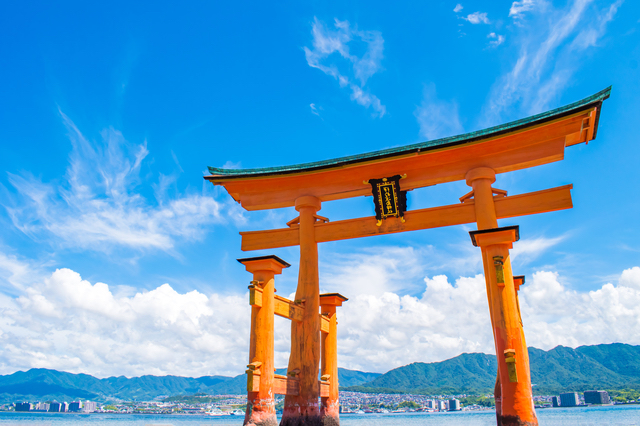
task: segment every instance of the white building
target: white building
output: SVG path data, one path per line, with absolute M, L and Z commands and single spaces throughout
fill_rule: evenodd
M 97 403 L 95 402 L 89 401 L 85 401 L 83 404 L 82 409 L 81 411 L 85 413 L 91 413 L 96 411 L 97 407 Z

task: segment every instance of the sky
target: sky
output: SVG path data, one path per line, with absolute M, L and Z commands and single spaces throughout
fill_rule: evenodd
M 0 375 L 37 367 L 106 376 L 242 374 L 247 363 L 250 314 L 247 289 L 251 277 L 235 259 L 274 253 L 293 265 L 276 278 L 277 293 L 286 297 L 295 292 L 299 254 L 297 247 L 255 252 L 241 252 L 239 231 L 281 228 L 298 214 L 291 208 L 247 213 L 221 188 L 204 181 L 208 166 L 235 168 L 278 166 L 335 158 L 470 132 L 554 109 L 613 86 L 611 98 L 604 102 L 596 141 L 567 148 L 564 161 L 498 176 L 494 186 L 515 195 L 573 183 L 571 210 L 500 220 L 500 226 L 520 225 L 521 240 L 512 249 L 513 270 L 528 277 L 519 297 L 528 345 L 543 349 L 617 342 L 640 345 L 639 142 L 635 129 L 640 108 L 640 3 L 631 0 L 409 1 L 398 4 L 371 1 L 243 2 L 24 2 L 4 3 L 0 15 L 0 276 Z M 435 362 L 467 352 L 494 353 L 480 252 L 470 244 L 469 225 L 319 244 L 321 292 L 339 292 L 350 299 L 338 310 L 340 367 L 381 373 L 414 362 Z M 470 189 L 462 181 L 410 191 L 408 209 L 454 204 Z M 371 196 L 324 203 L 319 214 L 335 220 L 374 215 Z M 288 320 L 276 318 L 276 366 L 286 366 L 290 346 Z

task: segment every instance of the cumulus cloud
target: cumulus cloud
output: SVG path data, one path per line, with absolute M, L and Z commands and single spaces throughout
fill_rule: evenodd
M 510 71 L 496 80 L 490 92 L 485 110 L 485 119 L 483 125 L 488 126 L 504 121 L 503 114 L 512 114 L 515 110 L 530 115 L 544 111 L 567 85 L 575 71 L 583 51 L 590 47 L 597 46 L 598 41 L 605 35 L 608 23 L 612 21 L 623 0 L 619 0 L 605 9 L 599 11 L 593 4 L 593 0 L 573 0 L 563 9 L 554 9 L 550 6 L 538 9 L 534 7 L 537 3 L 524 0 L 520 2 L 514 2 L 510 14 L 515 18 L 519 18 L 526 12 L 536 10 L 527 26 L 522 26 L 520 35 L 512 38 L 513 44 L 519 51 Z
M 465 17 L 461 18 L 471 23 L 472 24 L 489 24 L 490 22 L 487 16 L 487 13 L 481 12 L 475 12 L 471 14 L 470 14 Z
M 415 361 L 428 362 L 443 360 L 465 352 L 495 353 L 483 275 L 461 277 L 452 282 L 444 275 L 424 278 L 425 289 L 421 296 L 399 295 L 388 291 L 380 296 L 362 294 L 351 298 L 339 311 L 339 347 L 341 364 L 353 368 L 383 372 Z M 520 290 L 520 304 L 527 342 L 531 346 L 547 350 L 559 345 L 573 346 L 618 342 L 640 345 L 640 267 L 634 267 L 623 272 L 617 285 L 609 283 L 594 291 L 582 292 L 566 288 L 557 272 L 537 271 Z
M 146 142 L 138 145 L 127 142 L 121 133 L 113 128 L 105 129 L 101 134 L 102 141 L 95 143 L 90 142 L 67 116 L 61 112 L 72 146 L 69 163 L 63 180 L 46 182 L 28 173 L 19 175 L 8 173 L 9 181 L 16 191 L 14 197 L 6 197 L 2 202 L 16 227 L 35 239 L 45 233 L 62 247 L 72 247 L 100 251 L 109 251 L 115 247 L 124 247 L 138 250 L 145 249 L 157 249 L 170 251 L 178 240 L 194 240 L 202 238 L 205 225 L 227 221 L 221 212 L 221 205 L 213 197 L 194 193 L 168 197 L 167 190 L 177 178 L 160 174 L 157 182 L 150 185 L 154 190 L 155 202 L 144 197 L 140 189 L 143 184 L 140 171 L 142 165 L 149 153 Z
M 304 47 L 306 59 L 309 66 L 316 68 L 337 80 L 340 87 L 349 89 L 351 93 L 351 99 L 357 103 L 367 108 L 371 107 L 377 116 L 382 117 L 386 112 L 386 108 L 377 97 L 368 91 L 365 87 L 367 80 L 382 69 L 381 62 L 383 55 L 383 49 L 384 41 L 380 32 L 376 31 L 364 31 L 358 30 L 357 26 L 352 27 L 348 21 L 335 20 L 333 29 L 329 28 L 315 17 L 312 26 L 313 48 Z M 351 49 L 363 49 L 364 53 L 360 56 L 351 53 Z
M 414 113 L 419 125 L 419 132 L 420 136 L 429 140 L 447 136 L 455 135 L 463 132 L 463 127 L 460 121 L 457 104 L 452 101 L 444 101 L 437 98 L 435 84 L 429 84 L 424 86 L 423 95 L 423 99 L 420 106 L 415 109 Z
M 250 312 L 246 297 L 235 295 L 203 294 L 197 291 L 179 293 L 166 283 L 150 291 L 139 292 L 130 297 L 117 297 L 109 285 L 102 283 L 91 284 L 74 271 L 67 269 L 58 269 L 44 280 L 27 288 L 22 295 L 0 305 L 2 334 L 1 333 L 0 367 L 6 373 L 33 367 L 52 368 L 75 372 L 85 372 L 103 377 L 108 375 L 177 374 L 196 376 L 211 374 L 239 374 L 246 363 Z
M 149 291 L 118 292 L 115 286 L 99 282 L 91 283 L 72 270 L 64 269 L 33 278 L 33 282 L 22 286 L 17 297 L 0 293 L 0 374 L 8 374 L 20 369 L 39 367 L 86 373 L 102 377 L 113 375 L 139 376 L 144 374 L 197 376 L 219 374 L 232 375 L 241 374 L 247 359 L 250 313 L 247 294 L 205 294 L 198 291 L 179 293 L 168 284 L 162 284 Z M 370 253 L 336 262 L 333 274 L 326 274 L 327 265 L 321 265 L 321 286 L 343 292 L 351 299 L 338 310 L 340 365 L 349 368 L 381 372 L 416 361 L 427 362 L 443 360 L 465 352 L 494 353 L 484 278 L 481 274 L 451 279 L 442 274 L 424 275 L 424 259 L 432 257 L 432 251 L 421 253 L 411 248 L 390 248 L 376 256 Z M 608 283 L 593 292 L 569 288 L 557 272 L 541 270 L 532 274 L 520 291 L 520 303 L 528 344 L 547 350 L 559 344 L 570 346 L 616 342 L 640 344 L 640 266 L 624 270 L 615 283 Z M 277 318 L 275 334 L 276 366 L 286 366 L 290 347 L 290 322 Z M 13 267 L 0 263 L 1 278 Z
M 463 9 L 463 6 L 461 4 L 457 4 L 453 10 L 456 14 L 457 13 Z

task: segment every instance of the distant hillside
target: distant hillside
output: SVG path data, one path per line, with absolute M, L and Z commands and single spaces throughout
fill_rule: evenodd
M 564 391 L 582 391 L 595 388 L 606 389 L 640 388 L 640 347 L 623 344 L 611 344 L 607 345 L 583 346 L 575 349 L 559 346 L 548 351 L 529 347 L 529 353 L 534 394 L 558 393 Z M 345 386 L 340 389 L 367 392 L 408 392 L 429 394 L 492 393 L 496 375 L 497 365 L 496 356 L 477 353 L 465 354 L 441 362 L 427 363 L 415 363 L 394 369 L 367 383 L 357 386 Z
M 89 399 L 98 401 L 117 400 L 149 400 L 163 397 L 201 393 L 212 395 L 227 394 L 244 394 L 246 390 L 246 374 L 234 377 L 218 376 L 207 376 L 196 378 L 173 376 L 112 377 L 100 379 L 84 374 L 74 374 L 45 369 L 32 369 L 0 377 L 0 402 L 57 400 L 62 401 Z M 640 389 L 640 347 L 623 344 L 584 346 L 574 349 L 560 346 L 548 351 L 529 348 L 534 394 L 546 394 L 593 389 L 618 389 L 631 388 Z M 497 364 L 495 355 L 471 353 L 440 362 L 428 363 L 415 363 L 394 369 L 384 374 L 369 373 L 339 368 L 339 379 L 342 390 L 369 392 L 407 392 L 429 394 L 473 394 L 492 393 L 496 375 Z M 278 374 L 284 374 L 286 369 L 279 369 Z
M 245 373 L 235 377 L 217 376 L 206 376 L 195 378 L 172 376 L 147 376 L 128 378 L 123 376 L 100 379 L 84 374 L 75 374 L 46 369 L 32 369 L 26 372 L 20 371 L 10 375 L 0 376 L 0 402 L 12 402 L 20 400 L 33 401 L 53 400 L 68 401 L 80 399 L 102 401 L 118 399 L 125 400 L 151 400 L 158 397 L 202 393 L 214 395 L 219 394 L 245 394 L 247 381 Z M 339 381 L 347 386 L 355 386 L 375 379 L 381 373 L 369 373 L 339 368 Z M 285 374 L 286 369 L 279 369 L 278 374 Z

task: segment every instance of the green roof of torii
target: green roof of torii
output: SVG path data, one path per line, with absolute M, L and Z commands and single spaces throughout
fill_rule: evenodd
M 418 152 L 463 144 L 500 135 L 534 125 L 542 124 L 592 107 L 600 104 L 611 95 L 611 86 L 584 99 L 556 109 L 504 124 L 473 132 L 404 146 L 327 160 L 286 166 L 248 169 L 231 169 L 208 167 L 209 171 L 217 179 L 251 177 L 285 174 L 335 167 L 372 160 L 403 155 L 413 152 Z M 597 131 L 600 108 L 598 108 L 593 135 L 594 139 Z

